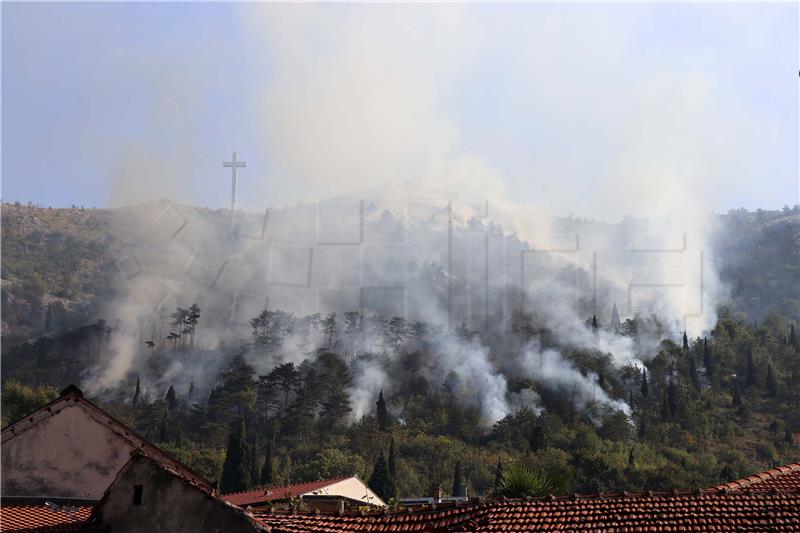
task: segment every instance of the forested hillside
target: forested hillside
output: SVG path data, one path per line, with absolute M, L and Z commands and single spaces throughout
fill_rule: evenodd
M 550 481 L 549 491 L 586 492 L 703 487 L 800 458 L 800 335 L 794 328 L 800 317 L 800 208 L 776 212 L 734 212 L 721 216 L 717 261 L 731 297 L 720 304 L 718 324 L 705 336 L 692 338 L 675 333 L 654 316 L 620 316 L 615 307 L 584 316 L 580 344 L 558 333 L 535 312 L 515 311 L 509 320 L 489 320 L 484 329 L 461 324 L 451 330 L 440 323 L 358 312 L 303 315 L 270 308 L 256 310 L 249 318 L 249 334 L 211 346 L 202 343 L 204 328 L 210 328 L 209 309 L 187 302 L 170 309 L 163 333 L 143 327 L 136 362 L 120 382 L 97 398 L 114 414 L 227 490 L 358 473 L 385 497 L 428 495 L 441 483 L 448 493 L 461 477 L 477 494 L 494 492 L 504 470 L 526 464 Z M 125 212 L 3 205 L 3 425 L 70 383 L 82 383 L 90 369 L 114 349 L 119 325 L 105 309 L 114 295 L 121 245 L 112 228 L 126 217 Z M 621 364 L 609 350 L 609 339 L 637 356 Z M 436 292 L 441 273 L 430 265 L 418 270 Z M 490 408 L 500 384 L 504 409 Z

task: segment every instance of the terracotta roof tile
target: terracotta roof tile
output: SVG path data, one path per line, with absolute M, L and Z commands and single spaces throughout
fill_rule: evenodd
M 472 531 L 481 532 L 539 530 L 621 531 L 702 531 L 769 528 L 774 531 L 800 531 L 800 492 L 750 492 L 694 491 L 688 493 L 621 494 L 515 500 L 496 500 L 484 503 L 474 502 L 459 506 L 455 505 L 387 513 L 328 515 L 301 513 L 254 511 L 256 518 L 273 529 L 274 533 L 314 532 L 318 533 L 360 531 L 382 532 L 397 531 Z
M 757 490 L 800 491 L 800 463 L 793 463 L 734 481 L 716 486 L 715 489 L 724 489 L 737 491 L 742 489 Z
M 41 504 L 5 504 L 0 507 L 0 532 L 37 533 L 64 533 L 76 531 L 88 523 L 93 508 L 87 505 L 75 506 L 64 506 Z
M 291 498 L 296 498 L 306 493 L 322 489 L 338 482 L 349 478 L 349 476 L 283 486 L 274 487 L 270 488 L 262 487 L 248 491 L 225 494 L 221 496 L 221 498 L 235 505 L 242 506 L 254 505 L 272 501 L 283 500 Z

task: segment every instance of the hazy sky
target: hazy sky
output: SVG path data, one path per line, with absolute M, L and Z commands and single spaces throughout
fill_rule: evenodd
M 220 166 L 236 149 L 249 165 L 240 175 L 242 202 L 248 206 L 279 205 L 340 194 L 359 195 L 391 186 L 447 194 L 455 189 L 471 197 L 501 193 L 518 203 L 550 207 L 558 214 L 607 218 L 679 208 L 682 195 L 697 195 L 708 209 L 777 208 L 798 202 L 798 4 L 691 4 L 326 5 L 268 5 L 212 3 L 2 4 L 2 196 L 4 201 L 31 201 L 44 205 L 121 205 L 167 197 L 183 203 L 221 207 L 229 205 L 229 173 Z

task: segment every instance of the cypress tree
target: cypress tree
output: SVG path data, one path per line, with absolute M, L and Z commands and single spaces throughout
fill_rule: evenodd
M 504 476 L 504 469 L 502 461 L 499 458 L 495 468 L 494 476 L 494 480 L 493 487 L 496 492 L 499 489 L 502 483 Z
M 642 374 L 641 393 L 643 397 L 647 397 L 649 393 L 649 389 L 647 376 L 647 372 L 646 368 L 642 368 Z
M 256 444 L 252 443 L 248 449 L 249 465 L 249 486 L 257 486 L 259 482 L 260 478 L 260 472 Z
M 235 492 L 243 490 L 247 488 L 249 479 L 249 472 L 246 465 L 247 453 L 246 437 L 244 419 L 241 417 L 237 417 L 232 426 L 229 435 L 226 453 L 220 485 L 220 492 L 225 493 Z
M 386 431 L 389 425 L 389 416 L 383 394 L 382 389 L 379 394 L 379 397 L 376 403 L 377 411 L 377 419 L 380 431 Z
M 397 494 L 397 469 L 396 454 L 394 438 L 392 438 L 390 442 L 388 461 L 387 464 L 390 476 L 390 491 L 389 489 L 390 498 L 395 498 Z
M 195 386 L 193 381 L 191 381 L 187 396 L 187 397 L 190 403 L 193 400 L 195 391 Z
M 773 365 L 771 363 L 768 367 L 767 376 L 767 388 L 769 396 L 773 397 L 777 396 L 778 390 L 778 385 L 776 377 L 774 373 Z
M 460 495 L 461 491 L 461 487 L 463 483 L 462 476 L 462 471 L 461 462 L 457 461 L 455 465 L 453 486 L 451 494 L 454 496 L 456 495 Z
M 688 351 L 689 350 L 688 337 L 686 331 L 684 331 L 683 336 L 683 349 L 684 351 Z
M 180 425 L 177 427 L 174 444 L 176 448 L 180 448 L 183 447 L 183 433 L 182 428 Z
M 670 417 L 670 409 L 666 391 L 662 394 L 661 413 L 661 421 L 667 421 Z
M 742 406 L 742 399 L 739 390 L 738 386 L 735 386 L 734 388 L 732 400 L 732 404 L 733 406 L 738 408 Z
M 260 480 L 260 485 L 264 486 L 268 486 L 272 483 L 273 479 L 272 458 L 272 444 L 271 439 L 268 439 L 266 446 L 264 463 L 261 471 Z
M 669 407 L 669 411 L 670 417 L 675 417 L 678 413 L 679 404 L 678 406 L 677 388 L 675 382 L 671 379 L 669 382 L 667 390 L 667 395 Z
M 385 502 L 389 501 L 391 497 L 391 475 L 389 471 L 388 464 L 385 456 L 382 451 L 374 465 L 372 473 L 368 481 L 368 487 Z
M 619 313 L 617 308 L 616 303 L 614 303 L 612 308 L 611 319 L 611 327 L 615 329 L 619 327 L 620 323 Z
M 790 330 L 788 340 L 788 344 L 796 350 L 800 351 L 800 339 L 797 334 L 795 329 L 795 325 L 791 323 Z
M 137 405 L 141 393 L 140 382 L 140 378 L 137 377 L 136 385 L 134 394 L 132 398 L 132 403 L 133 405 Z
M 396 468 L 397 468 L 396 457 L 395 442 L 393 437 L 390 442 L 388 461 L 388 466 L 390 473 L 393 478 L 396 478 L 397 473 Z
M 178 403 L 174 387 L 171 384 L 165 396 L 165 400 L 168 406 L 169 410 L 176 410 Z
M 593 315 L 591 325 L 592 329 L 596 332 L 598 330 L 599 326 L 596 316 L 597 315 Z
M 704 367 L 706 371 L 706 375 L 710 383 L 712 379 L 713 373 L 713 364 L 711 352 L 707 341 L 707 337 L 704 337 L 703 346 L 703 361 Z
M 45 333 L 49 333 L 52 331 L 53 323 L 52 304 L 48 304 L 46 317 L 45 324 Z
M 628 466 L 632 468 L 636 466 L 635 461 L 634 449 L 635 448 L 631 447 L 628 458 Z
M 747 368 L 746 383 L 748 387 L 756 385 L 758 381 L 757 376 L 757 370 L 752 349 L 748 353 L 747 364 Z
M 163 443 L 167 442 L 168 438 L 167 420 L 167 416 L 166 411 L 162 416 L 160 421 L 159 428 L 158 442 Z
M 696 390 L 700 390 L 700 383 L 694 355 L 689 353 L 689 375 L 692 385 Z

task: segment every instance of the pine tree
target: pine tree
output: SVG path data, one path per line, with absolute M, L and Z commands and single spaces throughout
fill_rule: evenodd
M 223 470 L 220 482 L 220 492 L 227 493 L 241 491 L 247 489 L 249 484 L 249 471 L 246 464 L 247 454 L 246 436 L 244 418 L 238 417 L 232 426 L 229 435 L 225 460 L 223 466 Z
M 268 486 L 272 483 L 273 479 L 272 456 L 272 442 L 269 438 L 266 445 L 264 463 L 261 471 L 260 480 L 260 486 Z
M 337 325 L 336 313 L 331 313 L 322 321 L 322 325 L 324 334 L 324 346 L 329 348 L 333 345 L 333 341 L 335 336 Z
M 767 388 L 769 396 L 773 398 L 777 396 L 778 392 L 778 386 L 777 379 L 774 372 L 773 365 L 769 364 L 767 372 Z
M 461 487 L 463 483 L 462 476 L 462 471 L 461 462 L 457 461 L 455 465 L 453 486 L 451 494 L 455 496 L 461 494 Z
M 193 350 L 194 347 L 196 330 L 201 314 L 201 309 L 195 302 L 186 310 L 184 330 L 184 334 L 190 339 L 190 345 Z
M 275 367 L 266 377 L 266 382 L 280 390 L 283 394 L 283 408 L 285 412 L 288 408 L 290 393 L 297 388 L 300 382 L 300 376 L 299 372 L 295 367 L 293 363 L 289 362 Z
M 385 502 L 389 502 L 391 495 L 391 475 L 389 471 L 388 464 L 385 456 L 382 451 L 374 465 L 372 473 L 368 481 L 368 487 Z
M 795 329 L 795 325 L 791 324 L 790 328 L 790 332 L 788 338 L 788 344 L 796 350 L 800 351 L 800 339 L 797 334 Z
M 134 406 L 137 405 L 141 393 L 140 382 L 140 378 L 137 377 L 135 391 L 132 398 L 132 403 Z
M 648 383 L 647 372 L 646 368 L 642 368 L 642 372 L 641 393 L 643 397 L 647 397 L 649 393 L 649 388 Z
M 317 394 L 321 400 L 320 421 L 324 426 L 330 429 L 342 426 L 352 409 L 350 398 L 347 389 L 351 383 L 351 379 L 347 366 L 337 354 L 329 352 L 320 353 L 317 360 L 319 376 L 318 385 L 313 393 Z
M 388 428 L 390 420 L 382 390 L 380 390 L 378 399 L 376 403 L 377 413 L 377 419 L 380 431 L 386 431 Z
M 168 409 L 172 411 L 176 409 L 178 405 L 178 401 L 176 395 L 174 387 L 171 384 L 165 396 L 165 400 L 168 406 Z

